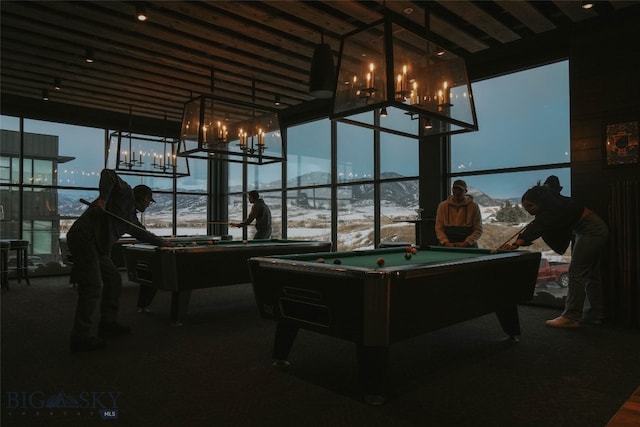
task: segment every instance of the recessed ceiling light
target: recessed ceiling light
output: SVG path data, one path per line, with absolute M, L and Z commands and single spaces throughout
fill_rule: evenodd
M 140 5 L 137 5 L 136 8 L 136 16 L 137 20 L 143 22 L 147 20 L 148 16 L 147 16 L 145 7 Z

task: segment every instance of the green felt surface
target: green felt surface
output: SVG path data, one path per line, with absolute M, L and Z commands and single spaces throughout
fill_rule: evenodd
M 435 249 L 420 249 L 408 259 L 405 256 L 407 252 L 406 248 L 387 248 L 381 249 L 363 251 L 341 252 L 318 254 L 312 254 L 292 256 L 286 256 L 280 257 L 285 259 L 292 258 L 305 261 L 318 261 L 322 258 L 325 264 L 338 264 L 346 266 L 365 268 L 369 268 L 392 267 L 430 263 L 438 263 L 485 256 L 490 254 L 489 250 L 477 249 L 479 250 Z M 385 260 L 383 266 L 378 265 L 378 258 Z
M 205 238 L 195 238 L 190 241 L 187 239 L 173 242 L 179 247 L 200 246 L 236 247 L 247 246 L 257 247 L 255 246 L 279 246 L 299 244 L 310 243 L 318 243 L 312 241 L 276 239 L 262 240 L 212 240 Z

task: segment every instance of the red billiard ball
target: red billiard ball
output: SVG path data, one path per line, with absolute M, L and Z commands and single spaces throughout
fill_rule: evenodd
M 418 252 L 417 248 L 413 247 L 411 249 L 411 253 L 414 254 L 416 254 Z
M 207 244 L 208 242 L 208 245 L 213 245 L 213 241 L 212 240 L 208 240 Z
M 412 252 L 412 248 L 413 249 L 411 246 L 407 246 L 406 248 L 406 252 L 408 253 Z
M 377 265 L 379 266 L 383 266 L 385 262 L 383 258 L 378 258 L 377 261 Z
M 405 259 L 408 260 L 410 260 L 412 258 L 412 254 L 409 252 L 408 251 L 405 255 Z
M 340 264 L 342 263 L 340 259 L 334 259 L 333 264 Z
M 319 263 L 323 263 L 325 262 L 324 258 L 318 258 L 317 261 Z

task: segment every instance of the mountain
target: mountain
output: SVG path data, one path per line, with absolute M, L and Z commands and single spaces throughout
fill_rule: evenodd
M 381 173 L 381 179 L 394 180 L 381 184 L 381 198 L 387 204 L 402 207 L 416 206 L 418 202 L 418 185 L 416 180 L 401 181 L 403 176 L 393 172 Z M 61 216 L 75 217 L 80 215 L 87 206 L 78 201 L 81 197 L 92 202 L 97 196 L 97 191 L 78 191 L 61 190 L 58 195 L 59 212 Z M 353 185 L 340 185 L 340 199 L 348 199 L 352 202 L 370 203 L 373 199 L 374 185 L 369 183 L 363 184 L 352 183 Z M 207 196 L 203 194 L 194 194 L 187 196 L 177 196 L 177 203 L 178 216 L 198 214 L 206 212 L 207 206 Z M 287 180 L 289 188 L 315 185 L 330 184 L 330 174 L 322 172 L 313 172 Z M 468 192 L 480 206 L 501 206 L 505 201 L 494 199 L 478 189 L 470 187 Z M 173 202 L 173 194 L 155 193 L 153 198 L 157 201 L 153 208 L 154 212 L 169 212 Z M 300 192 L 305 198 L 315 196 L 314 199 L 330 199 L 328 189 L 322 190 L 305 189 Z M 261 191 L 279 188 L 280 181 L 274 181 L 261 186 Z

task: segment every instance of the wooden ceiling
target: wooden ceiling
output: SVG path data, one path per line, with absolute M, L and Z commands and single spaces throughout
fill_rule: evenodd
M 466 58 L 471 69 L 496 65 L 498 57 L 514 64 L 509 55 L 543 39 L 550 49 L 579 26 L 596 25 L 612 17 L 630 13 L 639 15 L 640 1 L 598 1 L 591 10 L 582 10 L 580 1 L 411 1 L 407 0 L 365 1 L 147 1 L 8 1 L 1 1 L 1 91 L 3 98 L 32 100 L 41 103 L 44 89 L 49 92 L 49 103 L 101 110 L 107 112 L 161 119 L 166 115 L 169 121 L 180 122 L 184 104 L 189 98 L 214 91 L 216 95 L 247 102 L 252 101 L 252 86 L 255 82 L 255 104 L 274 106 L 275 96 L 280 97 L 280 108 L 298 106 L 313 99 L 308 93 L 308 78 L 313 52 L 322 35 L 337 57 L 341 36 L 381 19 L 385 11 L 430 34 L 430 39 L 451 52 Z M 138 22 L 135 16 L 137 6 L 143 6 L 148 16 L 147 22 Z M 94 50 L 95 62 L 85 63 L 86 48 Z M 54 89 L 54 79 L 60 79 L 60 90 Z M 490 71 L 500 75 L 500 68 Z

